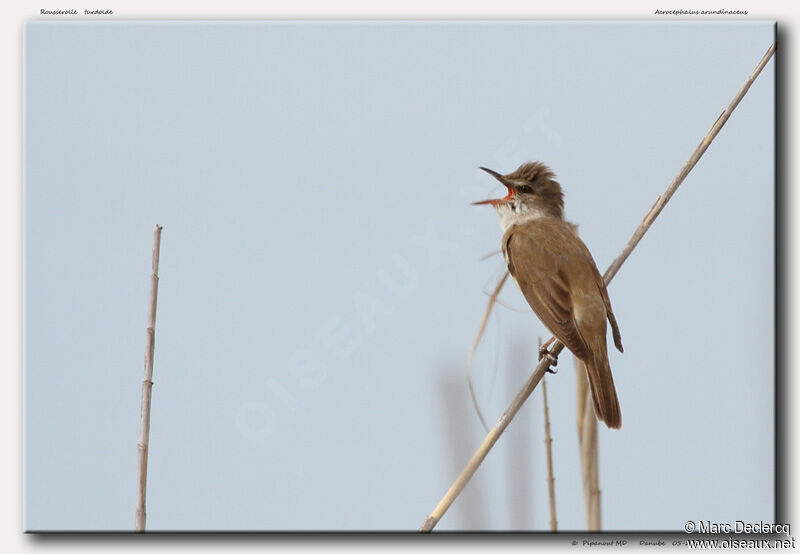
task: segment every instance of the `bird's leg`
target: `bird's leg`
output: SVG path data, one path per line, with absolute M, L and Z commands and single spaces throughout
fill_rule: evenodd
M 548 349 L 549 345 L 555 340 L 555 337 L 552 337 L 538 348 L 538 360 L 540 361 L 546 356 L 552 367 L 549 367 L 547 371 L 554 374 L 558 371 L 551 368 L 557 366 L 558 361 L 556 357 L 551 354 Z

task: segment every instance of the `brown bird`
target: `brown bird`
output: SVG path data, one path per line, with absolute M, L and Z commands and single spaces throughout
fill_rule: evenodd
M 562 189 L 549 168 L 538 161 L 522 164 L 515 172 L 505 175 L 480 167 L 506 186 L 507 194 L 504 198 L 485 200 L 474 204 L 491 204 L 497 211 L 503 231 L 502 250 L 509 270 L 530 306 L 544 324 L 586 367 L 596 416 L 611 428 L 621 428 L 621 413 L 608 358 L 606 339 L 606 318 L 610 322 L 615 345 L 619 351 L 623 351 L 620 334 L 604 281 L 587 247 L 578 236 L 573 225 L 564 220 L 563 211 L 564 206 Z M 551 356 L 544 346 L 539 355 Z

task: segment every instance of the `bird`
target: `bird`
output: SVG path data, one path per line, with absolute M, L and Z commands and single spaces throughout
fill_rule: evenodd
M 585 364 L 596 417 L 614 430 L 621 427 L 621 410 L 609 362 L 606 340 L 607 330 L 606 320 L 610 323 L 614 344 L 623 353 L 621 336 L 605 283 L 589 250 L 577 234 L 576 226 L 564 219 L 564 194 L 551 169 L 541 162 L 527 162 L 511 173 L 504 175 L 484 167 L 478 168 L 491 175 L 507 188 L 506 197 L 473 202 L 474 205 L 490 205 L 495 208 L 503 231 L 502 252 L 509 271 L 533 311 L 554 336 Z M 553 364 L 556 360 L 547 349 L 549 342 L 539 350 L 539 357 L 548 356 Z

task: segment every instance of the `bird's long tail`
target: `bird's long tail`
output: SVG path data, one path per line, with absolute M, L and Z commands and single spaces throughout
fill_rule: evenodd
M 621 427 L 621 412 L 612 374 L 610 369 L 604 336 L 602 336 L 602 343 L 591 349 L 596 354 L 588 357 L 584 360 L 591 389 L 595 413 L 599 420 L 604 421 L 608 427 L 617 429 Z

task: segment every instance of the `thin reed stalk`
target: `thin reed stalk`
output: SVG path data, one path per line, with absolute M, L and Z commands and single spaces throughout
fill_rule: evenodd
M 142 387 L 140 434 L 138 444 L 138 475 L 137 502 L 134 532 L 144 532 L 146 524 L 146 489 L 150 423 L 151 400 L 153 381 L 154 335 L 159 277 L 158 272 L 160 252 L 161 226 L 156 225 L 154 233 L 152 256 L 152 271 L 150 279 L 150 290 L 148 320 L 147 324 L 144 369 L 144 375 Z
M 479 344 L 482 338 L 491 313 L 494 306 L 498 301 L 498 296 L 501 290 L 509 276 L 508 270 L 503 275 L 498 281 L 493 292 L 490 296 L 477 332 L 468 355 L 466 369 L 468 386 L 473 405 L 484 429 L 488 432 L 488 426 L 479 405 L 472 380 L 471 373 L 472 360 Z
M 558 528 L 556 513 L 555 483 L 552 453 L 552 441 L 550 425 L 549 410 L 547 391 L 546 378 L 542 378 L 542 387 L 544 410 L 545 440 L 547 464 L 549 505 L 550 515 L 550 528 L 552 532 L 557 532 Z M 541 346 L 541 338 L 539 342 Z
M 601 530 L 601 510 L 598 462 L 599 458 L 597 437 L 598 433 L 598 426 L 597 419 L 594 413 L 592 397 L 589 389 L 587 375 L 584 363 L 577 358 L 573 358 L 576 372 L 577 410 L 577 422 L 581 470 L 587 530 L 596 532 Z

